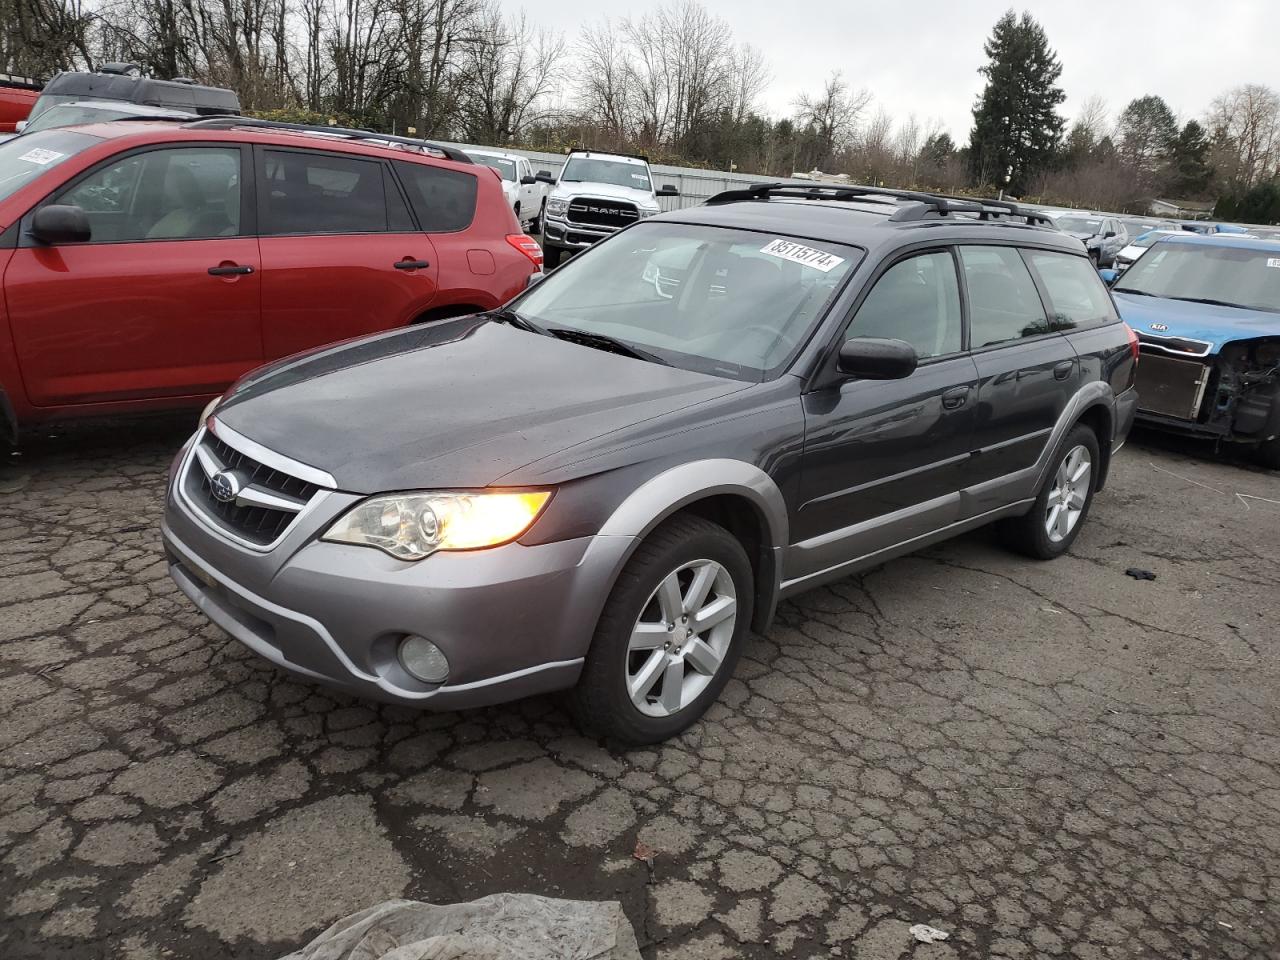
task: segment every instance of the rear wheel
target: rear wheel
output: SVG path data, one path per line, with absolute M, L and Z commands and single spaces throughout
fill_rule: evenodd
M 1255 457 L 1259 464 L 1273 470 L 1280 470 L 1280 437 L 1260 444 L 1256 450 Z
M 1042 487 L 1032 508 L 1026 515 L 1002 522 L 1002 533 L 1009 546 L 1036 559 L 1054 559 L 1068 550 L 1082 527 L 1091 505 L 1101 463 L 1099 445 L 1095 434 L 1087 425 L 1077 425 L 1069 433 L 1058 449 L 1054 466 Z
M 572 694 L 572 706 L 580 723 L 593 731 L 632 744 L 654 743 L 679 734 L 695 722 L 715 700 L 734 672 L 748 630 L 752 612 L 753 580 L 751 565 L 740 542 L 725 529 L 700 517 L 676 516 L 659 527 L 636 549 L 607 600 L 578 684 Z

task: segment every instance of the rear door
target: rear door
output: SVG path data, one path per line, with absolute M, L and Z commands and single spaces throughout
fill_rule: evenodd
M 250 168 L 247 148 L 223 142 L 217 144 L 150 147 L 115 156 L 87 172 L 45 201 L 82 207 L 93 231 L 89 242 L 44 246 L 28 235 L 31 213 L 24 220 L 19 243 L 3 279 L 14 340 L 30 403 L 45 406 L 213 394 L 263 361 L 259 326 L 260 266 L 244 175 Z
M 977 490 L 969 512 L 978 513 L 1007 502 L 1007 492 L 998 488 L 998 481 L 1034 465 L 1049 442 L 1050 433 L 1080 383 L 1080 368 L 1070 342 L 1053 328 L 1034 278 L 1017 247 L 967 244 L 958 247 L 967 297 L 972 354 L 979 373 L 978 407 L 975 425 L 975 455 L 966 466 L 966 487 L 988 484 L 988 488 Z
M 258 175 L 258 212 L 262 266 L 263 348 L 268 360 L 332 342 L 407 324 L 426 309 L 436 294 L 439 266 L 431 240 L 417 227 L 406 200 L 387 163 L 379 158 L 307 149 L 255 146 Z
M 804 396 L 806 436 L 802 467 L 801 506 L 792 529 L 795 547 L 788 559 L 789 575 L 806 576 L 945 526 L 957 519 L 962 468 L 971 451 L 978 396 L 977 368 L 963 349 L 962 307 L 953 252 L 943 249 L 912 253 L 892 265 L 879 277 L 850 322 L 844 337 L 900 338 L 914 345 L 922 361 L 912 376 L 899 380 L 880 381 L 849 379 Z

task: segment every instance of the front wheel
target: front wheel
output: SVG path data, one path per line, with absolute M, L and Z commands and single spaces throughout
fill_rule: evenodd
M 562 252 L 561 248 L 556 247 L 544 244 L 543 251 L 544 265 L 545 269 L 550 270 L 557 268 L 561 264 Z
M 1054 467 L 1043 485 L 1031 510 L 1023 516 L 1008 519 L 1002 523 L 1003 536 L 1010 547 L 1033 558 L 1046 560 L 1056 558 L 1068 550 L 1079 532 L 1091 506 L 1101 460 L 1097 437 L 1088 426 L 1078 425 L 1070 431 L 1058 450 Z
M 637 549 L 622 572 L 604 608 L 578 684 L 571 696 L 574 713 L 584 727 L 622 742 L 639 745 L 659 742 L 685 731 L 710 707 L 731 677 L 742 650 L 752 614 L 754 582 L 751 565 L 740 542 L 724 528 L 695 516 L 676 516 L 656 529 Z

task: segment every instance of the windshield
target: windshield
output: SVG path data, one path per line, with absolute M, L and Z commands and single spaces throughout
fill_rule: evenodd
M 567 163 L 561 178 L 561 182 L 595 182 L 627 187 L 648 191 L 652 189 L 646 167 L 640 164 L 591 158 L 571 157 Z
M 860 250 L 833 243 L 795 239 L 770 234 L 673 223 L 640 224 L 586 251 L 542 281 L 512 305 L 521 316 L 547 328 L 567 328 L 607 336 L 652 353 L 676 366 L 741 380 L 762 381 L 775 376 L 804 341 L 840 285 L 862 256 Z
M 1117 292 L 1129 292 L 1167 298 L 1197 301 L 1207 300 L 1244 308 L 1280 313 L 1280 247 L 1270 250 L 1181 243 L 1166 243 L 1144 255 L 1124 274 L 1123 285 L 1115 288 Z
M 6 199 L 27 184 L 67 159 L 90 146 L 101 142 L 99 138 L 63 129 L 55 129 L 30 135 L 25 134 L 0 144 L 0 200 Z
M 83 124 L 114 120 L 136 115 L 130 111 L 117 109 L 106 105 L 96 106 L 79 104 L 75 105 L 59 105 L 42 113 L 38 119 L 29 122 L 25 129 L 24 134 L 52 128 L 73 126 Z
M 1067 216 L 1057 218 L 1056 224 L 1063 232 L 1096 234 L 1100 231 L 1102 223 L 1100 219 Z
M 45 93 L 38 97 L 28 116 L 28 125 L 43 113 L 55 106 L 80 100 L 86 99 L 85 97 L 67 94 L 60 95 Z
M 489 167 L 499 172 L 503 180 L 513 182 L 516 178 L 516 166 L 514 162 L 503 158 L 482 155 L 472 154 L 471 157 L 475 163 Z

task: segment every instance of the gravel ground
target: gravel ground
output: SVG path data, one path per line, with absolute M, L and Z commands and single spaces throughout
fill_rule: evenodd
M 622 753 L 579 735 L 552 697 L 468 714 L 433 715 L 365 703 L 286 678 L 205 622 L 167 580 L 157 530 L 165 465 L 189 428 L 189 418 L 82 425 L 35 440 L 0 466 L 0 957 L 278 957 L 340 916 L 391 896 L 450 902 L 504 890 L 623 902 L 648 958 L 794 957 L 1280 957 L 1280 484 L 1276 476 L 1146 436 L 1126 449 L 1071 556 L 1045 565 L 1008 555 L 982 532 L 788 602 L 768 636 L 755 636 L 721 704 L 686 736 L 659 748 Z M 948 942 L 917 944 L 907 930 L 921 922 L 951 933 Z M 1131 566 L 1154 571 L 1154 582 L 1125 576 Z

